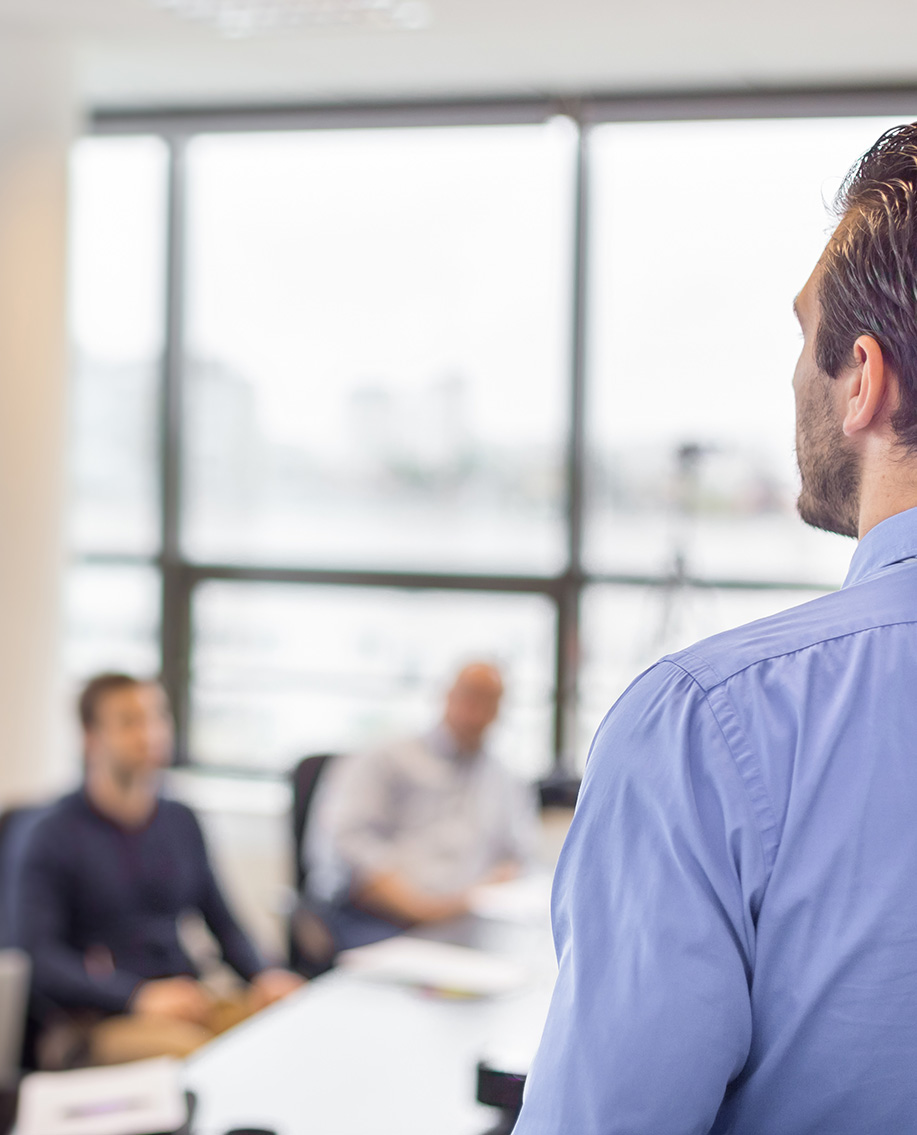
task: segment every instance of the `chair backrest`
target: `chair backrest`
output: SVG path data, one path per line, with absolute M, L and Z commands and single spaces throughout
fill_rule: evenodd
M 44 812 L 45 808 L 37 806 L 24 806 L 5 810 L 0 815 L 0 949 L 17 945 L 12 922 L 12 899 L 13 875 L 23 842 L 35 820 Z
M 293 842 L 296 878 L 298 891 L 302 893 L 306 882 L 307 874 L 303 851 L 310 811 L 321 775 L 334 755 L 329 753 L 308 755 L 298 762 L 291 772 Z
M 9 1089 L 18 1081 L 21 1071 L 22 1050 L 28 1003 L 30 964 L 26 954 L 16 949 L 0 950 L 0 1090 Z

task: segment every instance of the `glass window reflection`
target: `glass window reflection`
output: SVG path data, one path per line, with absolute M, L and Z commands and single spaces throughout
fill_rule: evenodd
M 849 541 L 805 527 L 795 514 L 794 409 L 790 385 L 801 340 L 790 306 L 818 259 L 832 227 L 827 207 L 850 164 L 892 122 L 864 118 L 781 121 L 733 121 L 603 125 L 591 136 L 592 255 L 589 413 L 590 468 L 585 555 L 588 568 L 599 572 L 669 573 L 679 556 L 688 574 L 710 578 L 840 584 L 852 550 Z
M 79 683 L 103 670 L 121 670 L 140 675 L 156 675 L 161 668 L 160 640 L 161 586 L 158 572 L 154 567 L 86 564 L 74 564 L 67 574 L 64 602 L 65 637 L 65 672 L 72 683 Z
M 563 486 L 575 132 L 568 121 L 543 126 L 344 131 L 196 138 L 190 150 L 188 355 L 186 361 L 186 551 L 196 560 L 473 571 L 556 571 L 564 565 Z
M 69 301 L 72 348 L 71 387 L 71 484 L 69 525 L 71 546 L 80 551 L 153 555 L 159 547 L 159 437 L 158 414 L 159 379 L 164 341 L 164 285 L 167 149 L 158 137 L 84 138 L 74 149 L 71 174 L 71 262 Z
M 495 750 L 511 765 L 530 777 L 546 772 L 551 763 L 553 678 L 552 661 L 555 621 L 553 604 L 541 596 L 211 582 L 197 588 L 194 608 L 193 703 L 192 757 L 207 764 L 288 769 L 297 758 L 311 751 L 350 749 L 405 732 L 429 728 L 438 720 L 446 687 L 461 663 L 484 657 L 503 669 L 507 693 L 491 738 Z

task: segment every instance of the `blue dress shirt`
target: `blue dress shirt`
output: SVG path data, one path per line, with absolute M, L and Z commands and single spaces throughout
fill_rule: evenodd
M 917 1133 L 917 508 L 886 519 L 861 540 L 842 590 L 668 656 L 638 678 L 607 715 L 593 742 L 577 811 L 556 874 L 552 912 L 560 975 L 515 1135 L 859 1135 Z

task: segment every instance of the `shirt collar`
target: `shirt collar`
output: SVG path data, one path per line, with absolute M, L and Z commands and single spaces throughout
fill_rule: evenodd
M 449 728 L 443 723 L 441 723 L 427 734 L 427 742 L 430 748 L 439 756 L 453 762 L 469 763 L 479 756 L 481 749 L 477 749 L 474 753 L 462 752 Z
M 848 574 L 842 586 L 846 587 L 861 582 L 902 561 L 917 558 L 917 508 L 911 508 L 883 520 L 869 531 L 860 541 L 853 556 Z

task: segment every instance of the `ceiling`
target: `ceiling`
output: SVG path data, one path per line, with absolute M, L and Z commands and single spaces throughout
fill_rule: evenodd
M 145 0 L 0 0 L 0 45 L 22 37 L 48 39 L 63 45 L 71 58 L 80 98 L 90 108 L 218 104 L 222 103 L 320 101 L 681 90 L 917 84 L 917 5 L 899 0 L 872 0 L 865 20 L 861 0 L 836 0 L 830 7 L 817 0 L 769 0 L 768 4 L 736 0 L 425 0 L 431 19 L 416 31 L 392 26 L 301 27 L 229 39 L 210 24 L 184 19 Z

